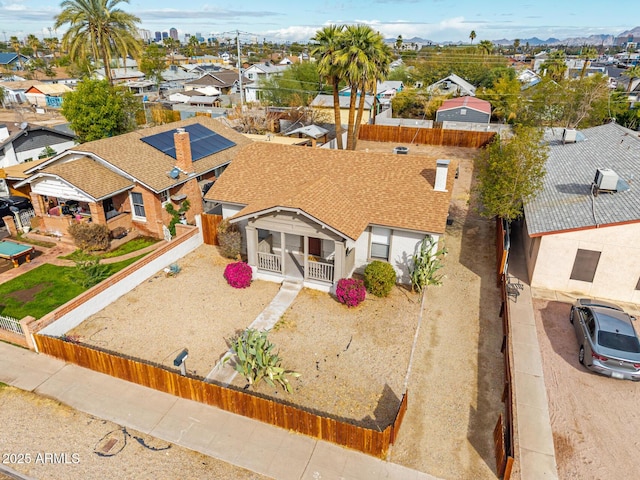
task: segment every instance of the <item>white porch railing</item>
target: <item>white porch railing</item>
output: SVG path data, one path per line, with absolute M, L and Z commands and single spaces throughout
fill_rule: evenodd
M 258 252 L 258 269 L 265 270 L 280 273 L 282 272 L 281 263 L 281 256 L 279 255 L 268 253 Z
M 0 328 L 13 332 L 20 335 L 24 334 L 19 320 L 12 317 L 6 316 L 0 316 Z
M 319 262 L 315 261 L 308 261 L 308 270 L 307 274 L 309 279 L 333 282 L 333 277 L 334 265 L 330 263 Z

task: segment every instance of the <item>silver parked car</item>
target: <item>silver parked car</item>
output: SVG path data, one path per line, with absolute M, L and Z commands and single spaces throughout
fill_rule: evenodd
M 578 299 L 571 309 L 570 320 L 574 327 L 579 345 L 579 361 L 587 368 L 595 372 L 615 378 L 622 379 L 640 380 L 640 341 L 633 325 L 635 319 L 618 306 L 612 303 L 589 299 Z

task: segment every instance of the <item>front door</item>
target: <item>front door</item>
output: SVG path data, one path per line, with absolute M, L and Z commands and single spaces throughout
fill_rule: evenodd
M 310 237 L 308 237 L 308 251 L 309 255 L 310 255 L 321 257 L 322 255 L 322 240 L 318 238 Z

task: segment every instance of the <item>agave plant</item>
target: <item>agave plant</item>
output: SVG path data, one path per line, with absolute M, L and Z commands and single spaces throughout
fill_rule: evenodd
M 232 351 L 236 354 L 235 365 L 235 370 L 243 376 L 252 385 L 256 385 L 263 380 L 274 387 L 278 384 L 286 391 L 291 393 L 292 389 L 287 376 L 300 377 L 299 373 L 281 367 L 281 359 L 278 353 L 273 351 L 276 346 L 267 339 L 267 331 L 260 331 L 248 328 L 230 341 Z

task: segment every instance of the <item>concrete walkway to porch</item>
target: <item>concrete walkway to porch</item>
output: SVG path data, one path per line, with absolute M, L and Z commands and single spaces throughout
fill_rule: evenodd
M 293 302 L 302 288 L 302 281 L 297 279 L 285 279 L 282 284 L 280 289 L 268 306 L 264 309 L 248 327 L 257 330 L 267 330 L 273 327 Z M 229 360 L 234 354 L 230 349 L 214 367 L 211 372 L 207 375 L 206 380 L 219 382 L 229 385 L 237 373 Z

